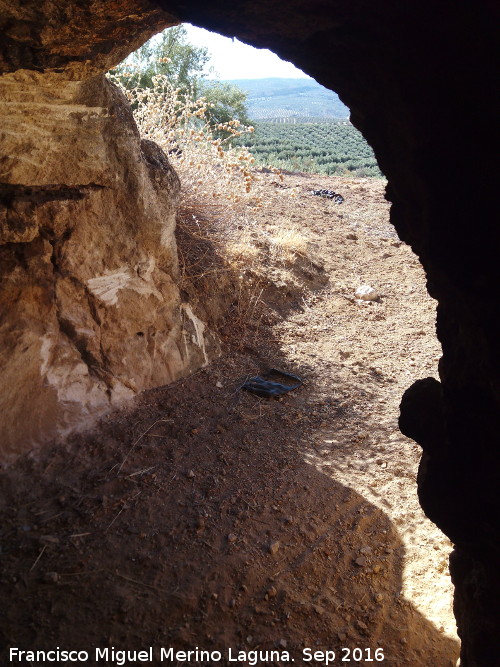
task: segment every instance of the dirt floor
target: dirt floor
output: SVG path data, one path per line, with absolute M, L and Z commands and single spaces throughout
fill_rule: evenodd
M 420 448 L 399 433 L 397 425 L 399 397 L 414 380 L 436 374 L 440 350 L 434 331 L 435 304 L 426 293 L 424 273 L 410 249 L 399 241 L 389 223 L 383 181 L 288 175 L 282 181 L 267 173 L 258 188 L 267 205 L 247 202 L 238 228 L 251 249 L 237 249 L 241 283 L 249 282 L 246 298 L 218 297 L 215 291 L 228 277 L 196 282 L 193 272 L 184 274 L 186 294 L 200 290 L 198 312 L 219 321 L 221 357 L 188 379 L 141 395 L 131 407 L 107 416 L 92 433 L 55 443 L 39 457 L 26 457 L 2 473 L 1 518 L 0 638 L 5 648 L 85 650 L 90 654 L 86 664 L 161 664 L 161 649 L 220 651 L 221 655 L 164 658 L 165 664 L 232 664 L 230 657 L 244 664 L 326 664 L 327 650 L 330 664 L 452 667 L 460 653 L 452 612 L 452 592 L 447 565 L 451 544 L 420 511 L 415 487 Z M 244 380 L 275 367 L 302 377 L 303 385 L 278 400 L 261 398 L 241 389 Z M 123 650 L 153 649 L 153 662 L 137 662 L 132 654 L 120 661 L 95 660 L 95 647 Z M 353 294 L 360 285 L 371 285 L 381 297 L 375 302 L 357 302 Z M 345 197 L 342 205 L 310 194 L 313 188 L 331 188 Z M 183 246 L 191 232 L 179 227 L 180 253 L 190 254 Z M 17 664 L 47 664 L 22 658 Z

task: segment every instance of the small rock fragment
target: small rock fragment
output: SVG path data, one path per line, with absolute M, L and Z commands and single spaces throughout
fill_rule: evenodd
M 192 469 L 188 471 L 187 476 L 189 478 L 193 478 L 195 477 L 195 473 Z
M 365 635 L 368 630 L 368 627 L 363 621 L 359 620 L 356 623 L 357 626 Z
M 356 289 L 355 294 L 356 298 L 360 300 L 367 301 L 374 301 L 379 299 L 379 295 L 376 290 L 372 287 L 368 285 L 362 285 Z
M 231 543 L 235 542 L 237 540 L 237 536 L 233 533 L 229 533 L 227 537 L 228 542 Z
M 361 567 L 365 567 L 367 564 L 367 560 L 364 556 L 360 556 L 354 561 L 357 566 Z
M 272 554 L 276 554 L 278 551 L 280 547 L 280 545 L 279 541 L 274 541 L 270 543 L 269 548 L 269 552 Z

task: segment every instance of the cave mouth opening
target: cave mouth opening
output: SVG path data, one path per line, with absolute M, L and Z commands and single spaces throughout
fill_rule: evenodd
M 180 124 L 190 122 L 192 128 L 198 129 L 209 124 L 213 138 L 250 148 L 256 165 L 267 168 L 357 177 L 384 177 L 371 148 L 359 131 L 350 123 L 350 110 L 335 93 L 317 83 L 313 78 L 267 49 L 259 49 L 234 39 L 188 24 L 180 24 L 155 35 L 112 70 L 114 78 L 124 88 L 157 89 L 155 112 L 167 126 L 163 135 L 169 135 L 170 142 L 163 140 L 163 146 L 169 155 L 180 156 L 178 141 L 173 136 L 180 131 Z M 154 121 L 144 105 L 137 119 L 144 138 L 151 134 Z M 192 114 L 189 119 L 179 109 L 186 98 L 191 102 Z M 236 123 L 233 136 L 216 128 L 222 124 Z M 166 84 L 170 86 L 169 95 L 174 100 L 160 96 L 160 88 Z M 178 126 L 171 122 L 174 107 L 179 120 Z M 137 94 L 133 98 L 134 109 L 138 106 Z M 198 98 L 204 99 L 205 104 L 195 105 Z M 157 112 L 160 104 L 165 106 L 164 112 Z
M 426 465 L 418 478 L 419 490 L 427 512 L 456 543 L 453 557 L 457 615 L 464 644 L 462 662 L 493 664 L 497 655 L 498 577 L 491 558 L 497 546 L 490 527 L 498 524 L 498 455 L 490 436 L 498 431 L 496 342 L 498 327 L 485 285 L 497 283 L 495 230 L 488 209 L 495 192 L 495 172 L 489 134 L 494 122 L 493 89 L 496 41 L 491 2 L 455 10 L 447 4 L 366 5 L 361 13 L 347 3 L 323 9 L 320 17 L 300 0 L 291 7 L 273 3 L 262 11 L 253 4 L 198 3 L 176 3 L 181 16 L 258 44 L 272 43 L 280 53 L 302 64 L 316 79 L 341 92 L 353 111 L 353 120 L 375 148 L 388 179 L 394 225 L 423 261 L 433 297 L 439 299 L 438 331 L 445 353 L 440 366 L 442 387 L 407 402 L 409 420 L 426 450 Z M 135 332 L 152 330 L 141 321 L 125 332 L 120 321 L 104 321 L 104 331 L 118 330 L 113 351 L 96 333 L 95 319 L 103 322 L 102 302 L 111 307 L 138 289 L 143 302 L 163 295 L 158 288 L 170 279 L 155 282 L 155 265 L 133 252 L 145 242 L 151 255 L 172 235 L 157 236 L 151 224 L 141 233 L 142 219 L 132 200 L 154 202 L 153 181 L 162 178 L 163 157 L 150 145 L 144 145 L 144 165 L 134 134 L 116 97 L 95 78 L 155 30 L 179 20 L 157 3 L 130 13 L 130 3 L 115 4 L 105 13 L 96 13 L 90 4 L 68 5 L 45 22 L 43 12 L 11 2 L 7 8 L 6 39 L 2 41 L 2 111 L 6 117 L 2 172 L 8 187 L 8 208 L 19 194 L 8 221 L 0 266 L 13 271 L 1 285 L 3 302 L 9 306 L 6 386 L 10 387 L 4 412 L 9 422 L 3 445 L 15 454 L 32 444 L 49 422 L 63 428 L 105 405 L 109 396 L 124 397 L 149 386 L 150 351 L 174 350 L 179 340 L 159 340 L 156 347 Z M 111 384 L 110 377 L 120 378 L 120 361 L 129 359 L 118 345 L 133 332 L 135 360 L 145 360 L 133 382 Z M 35 572 L 51 548 L 35 553 L 36 541 L 24 553 L 24 571 Z M 90 305 L 83 327 L 74 328 L 73 303 Z M 192 317 L 190 335 L 181 340 L 185 350 L 192 350 L 202 325 Z M 118 246 L 134 257 L 134 273 L 112 252 Z M 54 274 L 63 269 L 67 278 L 75 267 L 81 270 L 77 280 L 54 282 Z M 155 364 L 154 382 L 173 376 L 180 367 L 159 370 Z M 70 359 L 77 374 L 60 373 L 55 362 Z M 29 387 L 29 405 L 37 420 L 27 418 L 22 387 Z M 87 249 L 104 246 L 108 257 L 86 257 Z M 171 270 L 176 260 L 162 253 L 160 266 Z M 420 420 L 422 400 L 436 419 Z M 120 125 L 122 133 L 112 147 L 104 143 Z M 134 224 L 124 226 L 120 198 Z M 76 331 L 81 335 L 74 350 L 66 344 Z M 71 244 L 82 241 L 71 268 Z M 136 189 L 138 182 L 151 186 L 145 198 Z M 133 237 L 132 250 L 122 240 L 123 229 Z M 31 203 L 22 200 L 27 189 L 38 194 Z M 133 165 L 141 167 L 120 191 L 123 177 L 134 173 Z M 68 212 L 81 223 L 76 231 L 67 220 Z M 130 312 L 145 314 L 138 298 Z M 83 409 L 73 414 L 65 409 L 79 402 Z M 93 588 L 110 593 L 103 579 Z M 86 225 L 79 201 L 94 224 Z M 124 510 L 108 529 L 120 527 Z M 157 219 L 166 221 L 170 215 L 164 207 Z M 34 329 L 19 328 L 18 322 L 34 324 Z M 87 393 L 89 369 L 95 381 Z M 478 223 L 474 234 L 470 233 L 471 219 Z M 32 474 L 24 488 L 33 491 Z M 474 197 L 460 197 L 463 192 L 479 193 Z
M 301 374 L 304 369 L 318 379 L 318 388 L 307 398 L 290 399 L 296 409 L 315 412 L 314 447 L 301 452 L 309 466 L 353 490 L 388 517 L 402 534 L 401 589 L 406 599 L 449 638 L 457 639 L 451 605 L 451 585 L 445 560 L 451 543 L 425 518 L 419 506 L 414 483 L 420 448 L 399 433 L 397 422 L 399 398 L 409 383 L 426 375 L 436 376 L 440 349 L 435 337 L 435 304 L 427 293 L 423 270 L 409 247 L 401 242 L 389 221 L 389 205 L 384 199 L 385 182 L 366 178 L 366 172 L 344 172 L 321 175 L 298 169 L 293 163 L 280 180 L 270 169 L 261 184 L 253 183 L 249 198 L 233 201 L 237 222 L 232 221 L 228 205 L 206 207 L 203 201 L 209 191 L 207 181 L 191 192 L 188 207 L 181 205 L 181 234 L 178 241 L 182 257 L 189 257 L 196 268 L 193 282 L 200 281 L 199 258 L 189 245 L 205 224 L 218 220 L 229 225 L 227 250 L 242 263 L 241 272 L 255 275 L 255 265 L 267 261 L 275 272 L 271 279 L 261 271 L 259 287 L 252 296 L 246 313 L 258 314 L 258 300 L 268 298 L 283 319 L 276 329 L 284 342 L 279 357 L 288 369 Z M 298 298 L 297 277 L 309 265 L 308 271 L 323 254 L 330 283 Z M 278 113 L 269 123 L 286 136 L 299 124 L 294 116 L 289 119 Z M 371 553 L 369 533 L 374 527 L 370 522 L 362 532 L 366 539 L 353 563 Z M 176 150 L 170 154 L 173 164 L 186 162 L 187 149 L 176 140 Z M 341 193 L 342 202 L 312 194 L 323 190 Z M 204 296 L 204 318 L 210 320 L 210 309 L 219 310 Z M 184 285 L 185 293 L 200 301 L 193 283 Z M 303 122 L 309 135 L 317 129 L 311 117 Z M 360 289 L 374 286 L 376 294 Z M 211 294 L 217 293 L 217 286 L 212 283 Z M 270 187 L 281 194 L 270 196 Z M 416 556 L 416 543 L 423 547 Z M 195 159 L 190 166 L 199 169 Z

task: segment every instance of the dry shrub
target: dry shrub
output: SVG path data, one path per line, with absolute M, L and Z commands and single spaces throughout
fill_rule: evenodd
M 225 210 L 204 219 L 199 211 L 182 207 L 178 213 L 176 233 L 180 268 L 180 288 L 184 297 L 192 303 L 202 318 L 209 326 L 240 346 L 244 346 L 248 341 L 249 335 L 256 335 L 262 318 L 268 318 L 269 313 L 262 296 L 265 286 L 265 280 L 256 269 L 262 260 L 260 252 L 248 239 L 247 230 L 239 230 L 234 218 Z M 242 234 L 242 240 L 237 240 L 237 233 Z
M 153 88 L 142 88 L 134 84 L 134 77 L 138 78 L 138 72 L 132 69 L 109 75 L 111 80 L 122 88 L 131 105 L 141 137 L 156 142 L 167 153 L 180 177 L 186 202 L 203 201 L 205 206 L 225 201 L 237 202 L 243 200 L 250 192 L 258 174 L 253 168 L 255 159 L 245 147 L 232 147 L 231 140 L 254 131 L 253 126 L 244 126 L 237 118 L 225 123 L 211 125 L 209 118 L 209 107 L 213 106 L 203 97 L 195 99 L 172 86 L 165 75 L 158 74 L 152 78 Z
M 289 226 L 274 226 L 264 229 L 252 218 L 251 211 L 261 207 L 265 199 L 261 171 L 254 168 L 254 157 L 245 147 L 232 147 L 231 140 L 253 131 L 253 126 L 243 126 L 237 119 L 211 127 L 208 116 L 209 104 L 205 98 L 193 99 L 172 86 L 164 74 L 153 77 L 153 87 L 145 89 L 133 84 L 138 71 L 122 71 L 108 76 L 121 88 L 130 102 L 141 137 L 155 142 L 164 150 L 180 177 L 182 188 L 181 204 L 177 218 L 177 240 L 179 256 L 181 290 L 212 328 L 220 329 L 223 321 L 243 343 L 250 325 L 261 322 L 267 311 L 262 297 L 267 284 L 262 266 L 291 264 L 298 255 L 307 255 L 307 244 L 299 230 Z M 281 187 L 282 176 L 278 169 L 270 168 L 277 178 L 276 186 Z

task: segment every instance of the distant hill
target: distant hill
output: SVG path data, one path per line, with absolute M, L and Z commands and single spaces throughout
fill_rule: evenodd
M 249 116 L 251 120 L 268 120 L 278 118 L 289 118 L 294 117 L 302 119 L 311 118 L 311 119 L 328 118 L 345 119 L 349 117 L 349 109 L 340 100 L 337 94 L 325 88 L 312 79 L 296 78 L 265 78 L 261 79 L 238 79 L 227 81 L 248 92 L 248 104 Z

